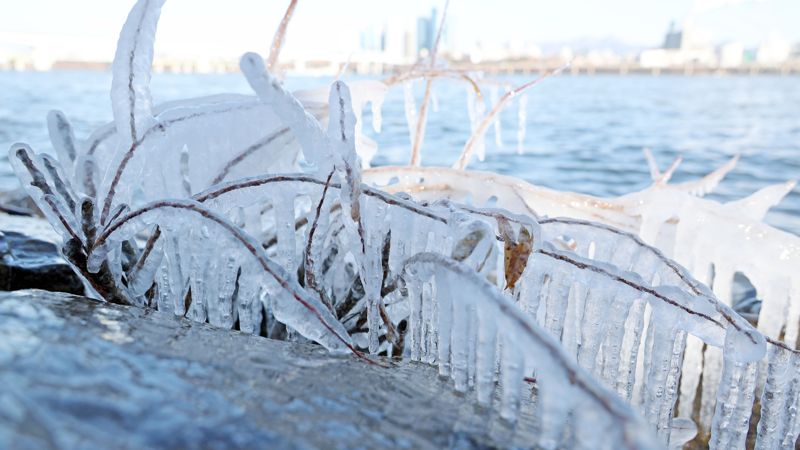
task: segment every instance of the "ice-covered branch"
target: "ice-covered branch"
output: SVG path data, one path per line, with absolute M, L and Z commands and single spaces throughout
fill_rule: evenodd
M 489 404 L 495 385 L 495 372 L 499 362 L 499 376 L 502 388 L 501 415 L 511 421 L 516 416 L 520 397 L 524 393 L 523 378 L 535 370 L 539 413 L 544 421 L 539 444 L 544 448 L 559 447 L 568 414 L 577 414 L 574 433 L 594 432 L 598 423 L 591 424 L 581 420 L 596 420 L 613 425 L 614 433 L 588 441 L 576 440 L 587 445 L 601 446 L 600 440 L 620 448 L 658 448 L 654 439 L 642 430 L 642 424 L 634 413 L 613 394 L 601 387 L 566 355 L 557 341 L 535 323 L 506 296 L 500 293 L 497 288 L 463 264 L 436 253 L 419 253 L 408 260 L 404 267 L 410 291 L 411 320 L 409 333 L 412 347 L 421 345 L 421 330 L 426 327 L 437 340 L 431 343 L 440 373 L 452 377 L 457 390 L 464 391 L 474 383 L 480 403 Z M 434 307 L 423 305 L 419 299 L 421 283 L 432 278 L 437 287 L 435 297 L 424 297 L 428 302 L 436 302 Z M 594 412 L 583 416 L 577 411 L 578 405 Z
M 302 309 L 283 303 L 288 300 L 279 299 L 275 309 L 276 317 L 308 338 L 318 342 L 330 350 L 340 352 L 348 349 L 358 354 L 345 330 L 320 301 L 310 296 L 281 267 L 269 259 L 259 243 L 253 238 L 225 219 L 194 201 L 188 200 L 165 200 L 152 203 L 139 209 L 126 214 L 113 222 L 97 237 L 95 248 L 100 248 L 117 232 L 136 219 L 147 214 L 153 214 L 166 209 L 171 209 L 187 212 L 208 222 L 214 223 L 231 236 L 251 255 L 255 258 L 260 267 L 279 284 L 281 288 L 291 295 L 291 299 L 299 304 Z M 321 328 L 313 324 L 318 323 Z
M 468 140 L 458 160 L 453 167 L 462 170 L 469 164 L 473 152 L 478 140 L 484 139 L 484 135 L 495 118 L 511 99 L 548 78 L 562 72 L 568 66 L 562 66 L 560 68 L 547 72 L 536 79 L 523 84 L 505 93 L 493 107 L 491 111 L 484 117 Z

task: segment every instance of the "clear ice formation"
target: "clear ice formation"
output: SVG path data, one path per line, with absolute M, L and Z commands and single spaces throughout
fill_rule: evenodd
M 533 395 L 540 424 L 538 448 L 679 448 L 697 435 L 712 448 L 743 448 L 749 440 L 759 449 L 792 448 L 800 432 L 797 340 L 800 315 L 799 247 L 792 239 L 758 221 L 793 185 L 769 187 L 741 201 L 723 206 L 698 197 L 718 184 L 732 163 L 697 182 L 668 185 L 676 164 L 663 175 L 653 163 L 653 188 L 618 199 L 606 200 L 546 190 L 503 176 L 442 168 L 368 168 L 376 147 L 361 134 L 361 111 L 371 103 L 374 128 L 380 129 L 380 107 L 387 87 L 376 82 L 334 83 L 327 89 L 290 93 L 266 70 L 263 58 L 251 52 L 242 57 L 241 67 L 256 96 L 221 94 L 153 106 L 148 86 L 156 25 L 163 0 L 138 1 L 122 31 L 114 64 L 111 98 L 114 120 L 84 140 L 76 139 L 64 113 L 52 112 L 47 121 L 57 159 L 18 143 L 9 154 L 18 177 L 63 240 L 63 253 L 97 299 L 141 307 L 152 307 L 220 327 L 278 338 L 315 341 L 334 353 L 385 354 L 435 365 L 458 391 L 475 391 L 478 404 L 495 408 L 510 423 L 516 419 L 523 395 Z M 732 309 L 730 287 L 734 273 L 744 271 L 765 299 L 757 330 Z M 468 105 L 473 129 L 486 117 L 484 101 L 470 87 Z M 412 135 L 417 121 L 411 82 L 405 84 L 406 113 Z M 750 427 L 755 403 L 762 411 L 757 426 Z M 724 250 L 716 242 L 736 242 L 737 251 Z M 524 124 L 524 96 L 517 117 Z M 483 157 L 482 134 L 475 149 Z

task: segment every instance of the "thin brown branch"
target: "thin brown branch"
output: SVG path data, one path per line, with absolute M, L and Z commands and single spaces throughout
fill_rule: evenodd
M 488 128 L 494 119 L 510 101 L 511 99 L 548 78 L 557 74 L 564 70 L 567 66 L 566 65 L 551 71 L 549 71 L 537 78 L 521 85 L 505 93 L 497 102 L 489 113 L 483 119 L 468 140 L 458 160 L 453 167 L 462 170 L 466 168 L 472 156 L 477 141 L 483 138 Z
M 329 186 L 334 172 L 332 171 L 328 176 L 319 202 L 317 206 L 308 237 L 304 255 L 304 267 L 306 287 L 318 293 L 321 300 L 335 316 L 335 308 L 325 292 L 317 283 L 316 279 L 312 249 L 313 244 L 319 220 L 326 197 Z
M 51 210 L 56 216 L 69 235 L 78 242 L 82 242 L 78 235 L 69 223 L 55 200 L 56 195 L 48 184 L 44 175 L 36 166 L 25 148 L 19 148 L 15 153 L 16 156 L 25 167 L 31 176 L 31 185 L 39 189 L 42 193 L 42 199 L 49 206 Z
M 70 188 L 64 180 L 60 176 L 53 160 L 47 155 L 42 154 L 42 158 L 45 168 L 50 175 L 52 181 L 59 195 L 66 204 L 70 211 L 74 213 L 76 205 L 76 203 Z
M 232 159 L 224 166 L 216 177 L 211 182 L 212 185 L 218 184 L 224 181 L 232 169 L 252 154 L 261 149 L 269 145 L 279 138 L 289 133 L 289 127 L 283 128 L 261 139 L 248 147 Z
M 419 166 L 421 157 L 420 153 L 422 144 L 424 138 L 433 80 L 432 78 L 427 78 L 422 102 L 418 116 L 412 147 L 410 165 L 413 166 Z M 449 4 L 449 0 L 446 0 L 445 3 L 441 20 L 437 31 L 437 35 L 432 50 L 431 48 L 429 68 L 432 70 L 435 66 L 438 48 L 445 23 Z
M 291 0 L 284 15 L 273 38 L 268 59 L 266 64 L 267 70 L 272 71 L 277 62 L 283 43 L 288 25 L 292 17 L 298 0 Z
M 325 186 L 324 181 L 305 174 L 289 174 L 285 175 L 270 175 L 255 177 L 229 183 L 216 187 L 194 196 L 195 200 L 201 203 L 217 198 L 228 193 L 244 189 L 258 187 L 273 183 L 292 182 L 310 183 Z M 361 189 L 362 194 L 377 198 L 391 206 L 396 206 L 410 211 L 417 214 L 446 224 L 448 219 L 414 203 L 362 184 Z M 333 182 L 329 187 L 341 190 L 341 184 Z
M 160 227 L 156 226 L 155 230 L 150 236 L 147 241 L 143 250 L 139 258 L 131 270 L 131 273 L 135 273 L 142 269 L 147 259 L 150 255 L 156 244 L 161 235 L 161 231 Z

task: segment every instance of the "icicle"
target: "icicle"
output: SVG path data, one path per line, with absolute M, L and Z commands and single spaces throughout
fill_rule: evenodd
M 726 339 L 724 365 L 717 395 L 716 410 L 714 415 L 709 446 L 710 450 L 719 449 L 744 448 L 749 428 L 749 422 L 753 406 L 754 398 L 757 362 L 744 363 L 740 362 L 730 355 L 737 352 L 736 346 L 738 342 L 735 338 L 737 331 L 730 327 L 729 332 L 730 339 Z
M 167 273 L 168 279 L 168 285 L 159 287 L 162 296 L 169 297 L 162 300 L 165 302 L 172 302 L 174 314 L 183 316 L 187 313 L 184 300 L 187 293 L 187 278 L 184 274 L 185 270 L 182 264 L 180 240 L 179 234 L 174 235 L 168 231 L 164 234 L 165 244 L 165 257 L 168 269 Z M 191 258 L 189 254 L 184 254 L 184 261 Z
M 417 110 L 414 95 L 414 84 L 412 80 L 403 84 L 404 92 L 404 100 L 405 116 L 409 133 L 410 141 L 411 145 L 413 145 L 415 140 L 417 119 Z
M 160 267 L 163 256 L 163 238 L 159 238 L 154 244 L 151 251 L 141 263 L 133 268 L 128 275 L 128 284 L 131 290 L 134 295 L 143 295 L 152 285 L 158 269 Z
M 494 124 L 495 143 L 498 148 L 501 148 L 503 145 L 502 141 L 501 126 L 501 118 L 499 113 L 494 121 L 493 126 Z M 492 104 L 496 104 L 499 100 L 499 86 L 493 85 L 490 91 L 490 98 Z
M 678 412 L 678 417 L 692 417 L 694 413 L 694 406 L 696 393 L 702 373 L 703 363 L 703 358 L 702 354 L 703 344 L 702 340 L 690 335 L 687 339 L 681 380 L 680 393 Z
M 182 148 L 180 158 L 180 173 L 183 191 L 183 192 L 186 197 L 190 197 L 192 194 L 191 180 L 189 170 L 189 153 L 188 146 L 184 145 Z
M 477 399 L 480 404 L 486 406 L 491 404 L 492 396 L 494 385 L 497 356 L 497 343 L 498 323 L 492 316 L 491 308 L 484 302 L 478 303 L 478 336 L 476 364 L 476 381 Z
M 607 336 L 602 345 L 602 352 L 604 356 L 601 368 L 600 377 L 606 386 L 612 389 L 616 389 L 620 369 L 620 365 L 626 351 L 624 344 L 624 340 L 626 332 L 626 323 L 629 316 L 634 297 L 619 290 L 613 300 L 612 306 L 608 313 L 603 317 L 610 322 L 606 325 L 607 331 Z
M 284 191 L 276 198 L 277 200 L 273 205 L 277 238 L 276 262 L 286 269 L 288 273 L 294 274 L 296 270 L 296 250 L 295 213 L 295 199 L 292 192 Z
M 486 113 L 486 106 L 484 100 L 476 94 L 472 86 L 467 86 L 467 102 L 470 125 L 471 135 L 475 133 Z M 485 159 L 485 134 L 480 136 L 474 144 L 474 151 L 479 160 L 482 161 Z
M 382 128 L 382 108 L 384 97 L 379 98 L 381 99 L 373 99 L 371 102 L 372 124 L 373 129 L 376 133 L 380 133 Z
M 674 310 L 669 310 L 667 306 L 657 305 L 653 311 L 646 343 L 645 362 L 646 371 L 645 376 L 643 403 L 644 415 L 665 442 L 669 436 L 669 430 L 676 398 L 677 386 L 685 341 L 686 333 L 676 329 L 678 318 Z
M 435 284 L 430 281 L 423 283 L 422 294 L 422 300 L 423 328 L 421 338 L 423 349 L 423 357 L 422 361 L 433 365 L 437 360 L 439 341 L 441 333 L 437 327 L 440 315 L 440 307 L 439 303 L 435 301 L 437 294 L 437 288 Z
M 261 323 L 261 310 L 262 306 L 260 300 L 261 287 L 258 273 L 254 273 L 244 265 L 238 282 L 237 303 L 237 311 L 239 322 L 239 328 L 242 332 L 256 334 L 260 333 Z
M 410 312 L 409 317 L 408 329 L 410 353 L 410 357 L 412 361 L 421 361 L 421 332 L 423 327 L 422 322 L 422 283 L 414 271 L 410 270 L 406 278 L 406 284 L 408 291 L 408 299 Z
M 367 302 L 367 314 L 369 347 L 370 353 L 377 354 L 379 341 L 379 333 L 382 327 L 382 321 L 380 316 L 381 290 L 383 278 L 382 259 L 383 244 L 385 239 L 384 222 L 387 208 L 386 204 L 381 201 L 370 198 L 366 201 L 364 214 L 367 225 L 365 229 L 366 239 L 365 252 L 361 261 L 362 282 Z
M 794 448 L 800 433 L 800 416 L 797 411 L 800 407 L 800 381 L 797 376 L 800 371 L 800 358 L 796 352 L 771 344 L 769 344 L 768 361 L 766 381 L 761 399 L 761 417 L 758 425 L 755 449 L 760 450 L 785 449 Z
M 549 331 L 551 335 L 560 340 L 563 328 L 570 296 L 570 292 L 572 285 L 571 281 L 567 277 L 560 276 L 551 280 L 544 304 L 545 312 L 544 328 Z
M 234 322 L 233 311 L 233 297 L 239 272 L 240 263 L 234 254 L 230 254 L 226 257 L 220 257 L 222 263 L 218 268 L 215 298 L 210 298 L 208 313 L 210 325 L 228 329 L 232 327 Z
M 214 266 L 216 262 L 214 258 L 208 258 L 206 254 L 212 254 L 218 250 L 208 238 L 208 230 L 203 227 L 198 230 L 192 230 L 192 235 L 190 238 L 212 247 L 206 248 L 204 252 L 197 249 L 189 254 L 190 259 L 189 266 L 190 268 L 189 277 L 191 292 L 191 303 L 187 312 L 187 317 L 197 322 L 205 323 L 208 317 L 209 290 L 209 286 L 217 280 L 212 279 L 212 274 L 216 274 Z
M 636 299 L 625 322 L 625 327 L 626 331 L 623 340 L 619 371 L 616 383 L 616 392 L 624 399 L 628 402 L 632 402 L 637 374 L 637 368 L 639 364 L 639 355 L 642 348 L 641 343 L 641 339 L 644 332 L 645 316 L 647 308 L 647 302 L 642 299 Z
M 527 124 L 526 125 L 527 115 L 527 94 L 518 95 L 518 118 L 517 141 L 517 154 L 524 154 L 524 142 L 526 134 Z
M 541 389 L 537 391 L 537 405 L 540 412 L 540 435 L 538 441 L 538 446 L 544 450 L 554 450 L 563 448 L 562 442 L 566 427 L 569 422 L 569 416 L 573 406 L 570 400 L 575 395 L 567 387 L 555 390 L 547 390 Z
M 500 415 L 503 418 L 510 421 L 514 421 L 518 413 L 523 390 L 523 380 L 525 373 L 525 361 L 518 343 L 513 340 L 508 334 L 503 334 L 501 342 L 502 366 L 500 373 L 502 388 Z

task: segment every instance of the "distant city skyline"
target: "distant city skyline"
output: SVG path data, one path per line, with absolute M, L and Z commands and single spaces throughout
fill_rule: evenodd
M 488 48 L 507 46 L 521 47 L 571 41 L 613 41 L 640 48 L 661 46 L 670 22 L 688 23 L 708 40 L 717 44 L 734 41 L 750 47 L 775 39 L 800 43 L 800 0 L 676 0 L 672 1 L 610 0 L 605 1 L 569 0 L 554 2 L 495 0 L 491 2 L 476 0 L 452 0 L 448 17 L 448 44 L 451 50 L 465 52 L 477 47 Z M 134 1 L 82 0 L 27 0 L 4 7 L 0 19 L 0 53 L 14 51 L 14 46 L 32 46 L 50 52 L 55 56 L 100 61 L 112 59 L 118 31 Z M 224 6 L 210 0 L 169 0 L 163 9 L 156 47 L 157 54 L 189 58 L 231 58 L 251 50 L 266 53 L 274 31 L 286 6 L 286 1 L 256 2 L 241 0 L 227 0 Z M 284 55 L 290 58 L 336 57 L 343 59 L 364 47 L 364 30 L 414 26 L 419 17 L 428 16 L 433 8 L 442 9 L 443 1 L 421 0 L 392 1 L 388 0 L 300 0 L 289 30 Z

